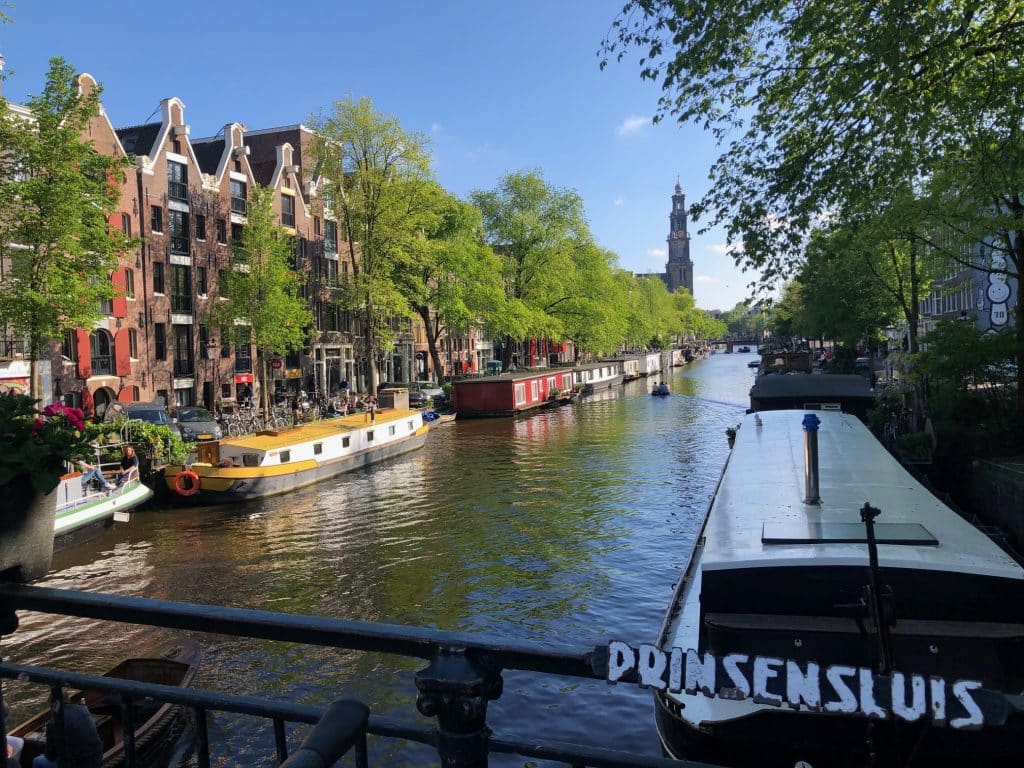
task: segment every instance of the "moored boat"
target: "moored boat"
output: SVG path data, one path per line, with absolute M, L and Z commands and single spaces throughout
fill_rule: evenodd
M 165 478 L 168 488 L 185 498 L 202 503 L 235 502 L 283 493 L 420 448 L 426 440 L 429 429 L 420 411 L 396 408 L 378 411 L 372 421 L 369 413 L 360 413 L 321 421 L 285 430 L 266 430 L 255 435 L 199 444 L 197 448 L 199 461 L 191 464 L 166 467 Z
M 81 472 L 74 472 L 63 475 L 56 490 L 57 498 L 54 537 L 55 551 L 83 541 L 112 523 L 117 515 L 125 513 L 152 498 L 154 492 L 141 482 L 137 468 L 130 471 L 122 483 L 111 488 L 99 488 L 91 483 L 83 485 Z M 119 463 L 97 464 L 112 484 L 121 468 Z
M 647 654 L 646 668 L 665 670 L 664 683 L 656 685 L 656 722 L 664 749 L 672 756 L 736 767 L 960 765 L 1015 766 L 1024 763 L 1024 709 L 1016 696 L 1024 687 L 1024 567 L 916 482 L 858 420 L 840 412 L 779 411 L 747 415 L 743 422 L 689 562 L 675 592 L 657 646 L 661 655 Z
M 574 385 L 579 388 L 582 395 L 589 395 L 596 391 L 613 387 L 622 383 L 623 379 L 621 361 L 615 360 L 605 360 L 594 363 L 582 364 L 576 366 L 573 371 Z
M 765 373 L 756 377 L 750 391 L 750 411 L 758 411 L 796 409 L 811 410 L 840 410 L 854 415 L 866 422 L 868 411 L 875 405 L 875 396 L 868 381 L 857 374 Z
M 158 656 L 127 659 L 105 673 L 104 677 L 182 687 L 189 686 L 196 672 L 201 655 L 199 645 L 189 640 L 182 640 Z M 132 720 L 135 725 L 134 736 L 138 765 L 159 765 L 161 756 L 166 763 L 177 731 L 175 724 L 185 715 L 180 707 L 143 698 L 133 700 Z M 98 690 L 86 690 L 73 692 L 68 698 L 75 703 L 84 703 L 92 716 L 103 747 L 102 768 L 114 768 L 124 763 L 124 721 L 119 696 Z M 19 764 L 24 768 L 30 768 L 35 757 L 44 754 L 46 724 L 52 720 L 52 711 L 48 708 L 14 729 L 8 734 L 25 740 Z

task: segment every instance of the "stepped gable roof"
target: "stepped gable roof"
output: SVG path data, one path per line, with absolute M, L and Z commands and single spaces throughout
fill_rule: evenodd
M 162 126 L 160 122 L 145 124 L 114 129 L 123 146 L 126 153 L 138 156 L 150 155 L 155 141 Z
M 215 174 L 217 170 L 224 151 L 225 143 L 224 138 L 212 139 L 200 139 L 192 142 L 192 148 L 194 152 L 198 163 L 202 172 L 209 174 Z

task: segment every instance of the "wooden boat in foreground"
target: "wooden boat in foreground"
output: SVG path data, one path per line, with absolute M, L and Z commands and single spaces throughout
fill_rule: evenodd
M 1024 766 L 1024 705 L 1019 695 L 1024 683 L 1024 569 L 1022 565 L 915 481 L 856 418 L 840 412 L 779 410 L 746 415 L 656 645 L 661 662 L 645 664 L 674 672 L 655 694 L 656 722 L 664 749 L 673 757 L 743 768 L 906 766 Z M 821 469 L 805 478 L 805 454 Z M 807 439 L 816 428 L 818 443 Z
M 106 673 L 104 677 L 182 687 L 189 686 L 196 672 L 201 655 L 200 646 L 189 640 L 182 640 L 155 657 L 128 658 Z M 160 756 L 165 755 L 173 745 L 175 726 L 184 715 L 180 707 L 144 699 L 133 702 L 137 764 L 147 766 L 158 765 Z M 124 763 L 124 735 L 121 706 L 118 695 L 92 689 L 71 693 L 69 699 L 75 703 L 84 703 L 92 715 L 103 746 L 102 768 L 114 768 Z M 31 768 L 33 759 L 45 751 L 45 727 L 53 716 L 49 708 L 15 728 L 9 734 L 26 740 L 19 760 L 22 768 Z
M 174 465 L 166 467 L 165 478 L 168 488 L 187 499 L 209 504 L 242 501 L 286 492 L 420 448 L 426 440 L 429 429 L 421 411 L 396 408 L 378 411 L 372 423 L 368 413 L 359 413 L 321 421 L 284 430 L 266 430 L 255 435 L 201 443 L 197 447 L 199 461 L 189 465 Z

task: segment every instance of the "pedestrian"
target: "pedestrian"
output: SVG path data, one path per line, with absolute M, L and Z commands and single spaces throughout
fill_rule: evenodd
M 375 423 L 375 417 L 377 404 L 376 397 L 371 395 L 366 400 L 367 415 L 371 424 Z

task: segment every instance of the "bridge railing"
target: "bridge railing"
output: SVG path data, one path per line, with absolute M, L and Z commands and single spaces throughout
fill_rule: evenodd
M 207 712 L 217 711 L 237 713 L 272 720 L 277 762 L 290 768 L 331 765 L 345 751 L 353 750 L 357 766 L 367 766 L 366 734 L 381 738 L 399 738 L 436 747 L 444 768 L 474 768 L 487 765 L 490 753 L 502 753 L 578 766 L 609 768 L 694 768 L 699 764 L 592 746 L 541 739 L 500 738 L 487 726 L 487 704 L 502 694 L 502 672 L 508 669 L 579 678 L 604 680 L 607 672 L 607 647 L 553 649 L 524 643 L 499 643 L 470 634 L 404 626 L 64 590 L 0 583 L 0 636 L 17 630 L 17 609 L 132 624 L 413 657 L 427 662 L 415 675 L 415 707 L 421 715 L 436 720 L 434 725 L 405 722 L 371 713 L 359 701 L 335 702 L 323 728 L 309 735 L 316 745 L 299 751 L 289 763 L 285 723 L 317 723 L 324 713 L 319 708 L 260 698 L 87 675 L 28 665 L 0 663 L 0 678 L 16 679 L 50 686 L 52 702 L 63 702 L 66 689 L 97 689 L 119 697 L 126 733 L 124 766 L 140 766 L 132 734 L 132 703 L 145 698 L 189 708 L 195 721 L 195 750 L 200 768 L 210 766 L 210 745 L 206 723 Z M 545 713 L 538 713 L 537 726 L 543 727 Z M 324 748 L 337 750 L 337 754 L 322 755 Z M 57 729 L 63 728 L 62 718 L 55 717 Z M 596 712 L 584 715 L 596 721 Z

